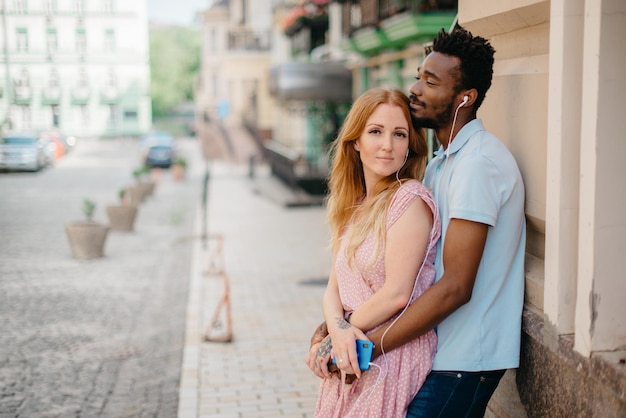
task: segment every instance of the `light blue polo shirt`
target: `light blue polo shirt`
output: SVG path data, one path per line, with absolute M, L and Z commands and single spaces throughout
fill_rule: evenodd
M 427 167 L 424 184 L 432 190 L 441 214 L 443 239 L 438 242 L 436 257 L 436 281 L 442 276 L 444 271 L 442 259 L 443 244 L 449 223 L 452 218 L 464 219 L 489 225 L 487 240 L 470 301 L 459 308 L 437 326 L 438 346 L 432 370 L 481 371 L 519 367 L 521 328 L 521 320 L 524 292 L 525 221 L 524 210 L 524 187 L 522 178 L 515 160 L 504 144 L 496 137 L 485 130 L 481 120 L 475 119 L 464 126 L 453 140 L 447 157 L 443 149 L 439 149 Z M 462 253 L 454 257 L 464 257 Z

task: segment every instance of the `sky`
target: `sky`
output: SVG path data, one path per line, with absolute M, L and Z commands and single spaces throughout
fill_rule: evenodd
M 208 8 L 213 0 L 148 0 L 148 18 L 150 22 L 170 24 L 181 25 L 189 25 L 193 23 L 194 16 L 195 12 Z

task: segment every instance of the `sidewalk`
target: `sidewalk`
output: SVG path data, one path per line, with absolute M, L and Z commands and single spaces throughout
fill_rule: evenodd
M 206 224 L 208 231 L 208 241 L 195 240 L 192 255 L 184 353 L 180 385 L 178 414 L 180 418 L 203 417 L 312 417 L 315 408 L 318 380 L 304 364 L 311 334 L 322 318 L 321 305 L 325 282 L 330 270 L 330 254 L 327 248 L 328 234 L 323 205 L 289 208 L 262 190 L 271 181 L 269 171 L 260 165 L 255 173 L 255 180 L 249 179 L 247 166 L 216 161 L 209 164 L 210 175 L 206 222 L 201 207 L 197 212 L 196 228 L 200 236 Z M 232 318 L 232 342 L 203 341 L 207 332 L 215 339 L 227 336 L 229 307 Z M 219 305 L 227 285 L 230 291 L 230 303 Z

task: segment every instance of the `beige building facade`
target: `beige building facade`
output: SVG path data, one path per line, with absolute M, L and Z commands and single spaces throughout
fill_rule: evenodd
M 196 125 L 200 136 L 210 135 L 210 124 L 217 120 L 227 123 L 255 125 L 260 131 L 271 130 L 273 107 L 268 85 L 272 28 L 271 2 L 262 2 L 247 0 L 215 1 L 212 6 L 201 13 L 202 48 L 201 69 L 195 89 Z
M 524 319 L 522 363 L 515 379 L 509 375 L 491 403 L 496 416 L 551 416 L 617 417 L 626 414 L 626 305 L 623 300 L 626 293 L 626 259 L 622 254 L 626 249 L 626 186 L 621 182 L 625 175 L 626 142 L 623 138 L 622 96 L 626 91 L 626 2 L 619 0 L 481 0 L 479 8 L 474 1 L 460 0 L 458 7 L 458 23 L 476 34 L 489 38 L 497 52 L 493 84 L 479 114 L 487 126 L 503 140 L 516 157 L 526 184 L 526 210 L 528 225 L 526 306 Z M 515 392 L 519 393 L 526 412 L 514 404 Z

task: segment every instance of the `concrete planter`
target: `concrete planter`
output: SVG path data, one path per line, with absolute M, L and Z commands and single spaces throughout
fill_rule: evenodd
M 185 177 L 186 171 L 186 167 L 182 165 L 178 164 L 173 164 L 170 169 L 171 171 L 172 178 L 176 181 L 182 181 Z
M 136 186 L 128 186 L 125 191 L 125 199 L 127 199 L 127 203 L 132 206 L 139 206 L 144 199 L 144 190 Z
M 109 221 L 109 227 L 111 230 L 126 231 L 132 231 L 134 228 L 134 224 L 138 210 L 137 206 L 129 205 L 114 205 L 106 207 L 106 211 Z
M 156 183 L 152 181 L 142 181 L 137 184 L 137 188 L 138 187 L 142 190 L 143 190 L 144 199 L 150 196 L 154 193 Z
M 155 186 L 155 182 L 149 181 L 145 182 L 139 182 L 132 186 L 129 186 L 126 190 L 127 195 L 128 203 L 133 206 L 138 206 L 154 193 Z
M 78 222 L 66 225 L 65 229 L 73 256 L 78 259 L 89 259 L 103 257 L 104 253 L 104 248 L 109 228 L 108 226 L 95 222 Z

